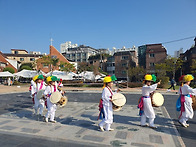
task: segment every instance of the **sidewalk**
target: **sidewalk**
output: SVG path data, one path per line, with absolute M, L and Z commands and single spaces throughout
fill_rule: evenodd
M 69 102 L 64 108 L 58 108 L 56 112 L 56 117 L 57 123 L 54 124 L 49 122 L 47 123 L 43 122 L 43 118 L 38 117 L 33 114 L 33 109 L 28 108 L 24 108 L 23 110 L 6 113 L 1 115 L 0 120 L 0 133 L 4 138 L 0 137 L 0 142 L 8 143 L 3 141 L 6 137 L 9 143 L 9 138 L 2 134 L 14 135 L 20 138 L 23 136 L 31 138 L 46 139 L 50 141 L 54 141 L 58 144 L 65 142 L 67 142 L 61 146 L 66 146 L 68 140 L 70 144 L 75 143 L 80 144 L 80 146 L 112 146 L 116 147 L 123 146 L 128 147 L 128 146 L 151 147 L 174 147 L 185 146 L 174 125 L 165 107 L 154 108 L 156 115 L 155 123 L 159 128 L 155 130 L 148 127 L 140 127 L 140 118 L 138 114 L 138 110 L 136 105 L 125 105 L 122 110 L 118 112 L 114 112 L 114 122 L 112 126 L 115 130 L 111 132 L 100 132 L 98 126 L 99 121 L 97 121 L 98 111 L 98 104 L 92 103 L 73 102 Z M 28 86 L 21 86 L 19 89 L 15 86 L 6 86 L 0 85 L 0 93 L 23 92 L 28 92 Z M 64 87 L 64 90 L 69 91 L 79 91 L 90 92 L 92 91 L 101 92 L 102 88 L 80 88 Z M 27 144 L 26 140 L 19 139 L 20 141 L 16 139 L 18 141 L 12 143 L 13 146 L 26 146 Z M 137 92 L 141 93 L 141 88 L 130 88 L 128 89 L 123 89 L 124 92 Z M 46 114 L 46 110 L 45 108 L 44 114 Z
M 114 112 L 114 122 L 111 127 L 116 130 L 109 132 L 100 132 L 98 128 L 98 124 L 101 120 L 97 121 L 98 111 L 97 104 L 93 103 L 88 103 L 68 102 L 65 108 L 59 108 L 56 112 L 56 117 L 57 123 L 43 122 L 43 118 L 34 115 L 32 109 L 26 108 L 20 111 L 15 112 L 11 112 L 1 115 L 0 120 L 0 134 L 14 134 L 18 136 L 24 136 L 35 137 L 41 139 L 54 140 L 52 141 L 58 142 L 69 141 L 84 145 L 97 146 L 113 146 L 117 147 L 122 146 L 128 147 L 129 146 L 152 147 L 175 147 L 184 146 L 184 144 L 167 112 L 164 107 L 155 108 L 156 116 L 155 123 L 159 128 L 155 130 L 148 127 L 139 127 L 140 119 L 138 115 L 138 110 L 136 105 L 125 105 L 122 110 L 118 112 Z M 16 147 L 20 143 L 21 146 L 25 146 L 25 141 L 15 142 Z M 43 113 L 46 114 L 46 109 Z

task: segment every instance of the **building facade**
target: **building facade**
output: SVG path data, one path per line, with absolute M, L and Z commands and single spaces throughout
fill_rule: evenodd
M 167 52 L 164 46 L 161 45 L 163 44 L 149 44 L 147 45 L 143 45 L 138 47 L 138 60 L 139 66 L 140 66 L 144 67 L 147 71 L 149 73 L 155 73 L 155 64 L 158 64 L 164 62 L 167 56 Z
M 110 75 L 114 75 L 115 73 L 115 60 L 114 56 L 109 57 L 107 58 L 106 67 L 106 72 Z
M 68 51 L 68 48 L 73 48 L 78 47 L 78 44 L 71 44 L 71 41 L 66 41 L 68 42 L 63 43 L 60 45 L 60 49 L 61 53 L 64 53 Z
M 184 60 L 183 61 L 182 69 L 181 74 L 191 74 L 191 67 L 193 64 L 193 60 L 196 59 L 196 36 L 194 40 L 195 41 L 195 45 L 191 48 L 189 49 L 184 53 L 180 54 L 180 59 Z
M 26 50 L 18 49 L 11 49 L 11 53 L 4 53 L 4 54 L 8 59 L 15 60 L 21 63 L 21 64 L 24 63 L 32 63 L 36 60 L 43 56 L 42 54 L 29 54 Z
M 46 64 L 44 60 L 40 58 L 40 59 L 37 60 L 37 70 L 41 70 L 46 73 L 50 72 L 52 70 L 59 70 L 59 66 L 61 62 L 65 63 L 69 63 L 69 62 L 57 49 L 53 46 L 48 47 L 50 48 L 50 54 L 46 56 L 49 56 L 56 59 L 57 57 L 59 60 L 59 62 L 58 62 L 56 67 L 52 67 L 52 65 L 50 65 Z
M 11 60 L 9 60 L 1 51 L 0 54 L 0 72 L 3 72 L 4 68 L 8 67 L 13 68 L 15 72 L 17 72 L 17 68 L 15 67 L 13 63 L 15 62 Z
M 93 55 L 95 55 L 99 52 L 97 50 L 89 46 L 81 45 L 78 47 L 72 48 L 68 48 L 66 52 L 64 53 L 62 53 L 65 57 L 66 58 L 69 60 L 73 61 L 74 62 L 88 62 L 88 58 Z
M 127 80 L 128 69 L 131 67 L 136 67 L 138 64 L 138 60 L 136 51 L 122 51 L 114 53 L 115 69 L 115 74 L 118 80 Z

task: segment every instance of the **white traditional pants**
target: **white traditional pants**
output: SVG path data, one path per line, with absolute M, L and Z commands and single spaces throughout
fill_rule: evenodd
M 57 106 L 56 108 L 56 104 L 51 103 L 49 98 L 47 98 L 47 101 L 48 111 L 46 115 L 46 118 L 50 118 L 50 121 L 54 121 L 55 114 Z
M 186 122 L 189 118 L 192 119 L 194 114 L 194 112 L 192 106 L 192 98 L 187 96 L 185 96 L 185 100 L 184 105 L 185 110 L 186 111 L 182 112 L 182 116 L 181 116 L 179 121 L 182 123 L 186 124 Z
M 154 127 L 155 112 L 154 111 L 153 106 L 152 108 L 151 98 L 145 98 L 143 99 L 144 111 L 143 109 L 144 112 L 141 117 L 141 125 L 146 125 L 146 118 L 149 118 L 149 125 L 153 127 Z
M 146 125 L 146 118 L 147 118 L 145 114 L 144 113 L 141 117 L 141 124 L 142 126 Z M 154 118 L 149 118 L 149 126 L 154 126 Z
M 38 113 L 38 109 L 39 110 L 39 114 L 42 115 L 44 109 L 45 103 L 43 99 L 39 99 L 38 101 L 37 96 L 36 94 L 34 97 L 34 99 L 35 105 L 34 103 L 35 114 L 37 114 Z
M 105 127 L 106 132 L 107 131 L 110 130 L 111 125 L 113 122 L 113 112 L 112 105 L 109 106 L 103 105 L 103 107 L 105 118 L 102 118 L 104 119 L 100 122 L 99 126 L 102 127 L 106 126 Z

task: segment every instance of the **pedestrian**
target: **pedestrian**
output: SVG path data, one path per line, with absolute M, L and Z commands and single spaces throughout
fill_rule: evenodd
M 172 91 L 169 89 L 173 88 L 174 91 L 175 89 L 175 83 L 176 83 L 173 77 L 170 82 L 171 85 L 168 89 L 168 91 Z
M 9 87 L 10 85 L 11 87 L 11 81 L 10 76 L 7 81 Z
M 192 101 L 193 103 L 191 96 L 192 95 L 194 94 L 195 96 L 196 89 L 192 89 L 190 86 L 191 81 L 195 78 L 192 75 L 188 74 L 183 77 L 184 84 L 180 87 L 179 91 L 181 104 L 181 110 L 180 110 L 181 112 L 179 118 L 179 122 L 182 126 L 186 128 L 187 127 L 190 125 L 187 123 L 188 119 L 192 119 L 194 114 L 194 112 L 192 106 Z
M 46 115 L 45 118 L 45 122 L 48 122 L 48 118 L 50 118 L 50 122 L 55 123 L 56 123 L 55 119 L 53 118 L 55 118 L 55 114 L 57 107 L 56 103 L 52 103 L 50 100 L 50 97 L 52 93 L 57 91 L 58 89 L 56 88 L 58 88 L 56 83 L 57 79 L 57 77 L 55 76 L 50 76 L 48 77 L 47 78 L 48 86 L 46 88 L 44 92 L 45 97 L 46 95 L 47 101 L 47 106 L 48 110 Z
M 113 115 L 112 100 L 111 101 L 112 95 L 115 93 L 112 91 L 113 81 L 117 79 L 116 78 L 113 74 L 112 78 L 111 76 L 107 76 L 105 77 L 103 83 L 104 81 L 104 85 L 103 89 L 102 94 L 101 104 L 99 104 L 100 108 L 100 116 L 102 112 L 103 116 L 103 118 L 101 122 L 99 123 L 99 127 L 101 131 L 104 131 L 104 127 L 105 125 L 105 130 L 107 131 L 111 131 L 115 130 L 111 128 L 111 126 L 113 122 Z
M 39 116 L 42 117 L 43 117 L 43 112 L 45 105 L 45 100 L 41 98 L 42 99 L 38 99 L 37 96 L 37 94 L 39 90 L 45 90 L 46 86 L 44 84 L 44 79 L 43 75 L 36 75 L 33 79 L 35 83 L 36 84 L 33 84 L 31 91 L 34 101 L 34 107 L 35 113 L 37 116 L 39 110 Z
M 158 83 L 151 85 L 151 84 L 153 80 L 152 75 L 148 74 L 146 76 L 145 74 L 144 80 L 144 84 L 142 88 L 142 97 L 140 99 L 139 103 L 138 108 L 140 108 L 140 112 L 139 114 L 141 117 L 141 121 L 140 123 L 142 127 L 148 126 L 146 123 L 146 118 L 148 118 L 149 119 L 149 127 L 154 129 L 158 128 L 154 125 L 155 114 L 154 110 L 152 106 L 151 98 L 150 97 L 150 93 L 154 92 L 159 84 L 161 83 L 159 81 Z

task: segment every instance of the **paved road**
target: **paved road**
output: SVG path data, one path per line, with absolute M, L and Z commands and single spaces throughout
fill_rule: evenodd
M 178 97 L 178 95 L 170 95 L 166 94 L 168 95 L 164 95 L 165 99 L 165 101 L 164 105 L 166 108 L 170 116 L 173 120 L 183 140 L 187 147 L 190 147 L 195 146 L 196 142 L 196 117 L 194 117 L 190 122 L 189 120 L 190 127 L 186 128 L 182 128 L 177 122 L 178 113 L 175 110 L 175 103 Z M 0 108 L 0 114 L 1 114 L 14 111 L 21 110 L 24 108 L 28 108 L 32 107 L 31 99 L 28 95 L 30 94 L 26 93 L 18 93 L 16 94 L 12 94 L 0 95 L 0 101 L 1 99 Z M 67 96 L 68 96 L 70 102 L 85 102 L 98 103 L 101 95 L 101 93 L 94 93 L 74 92 L 67 92 Z M 140 96 L 140 94 L 127 94 L 126 92 L 125 96 L 127 97 L 127 104 L 134 105 L 136 105 Z M 50 141 L 52 142 L 48 144 L 55 144 L 55 142 Z M 26 139 L 32 142 L 32 139 Z M 155 122 L 156 124 L 156 120 L 155 118 Z M 73 143 L 67 142 L 71 144 Z

